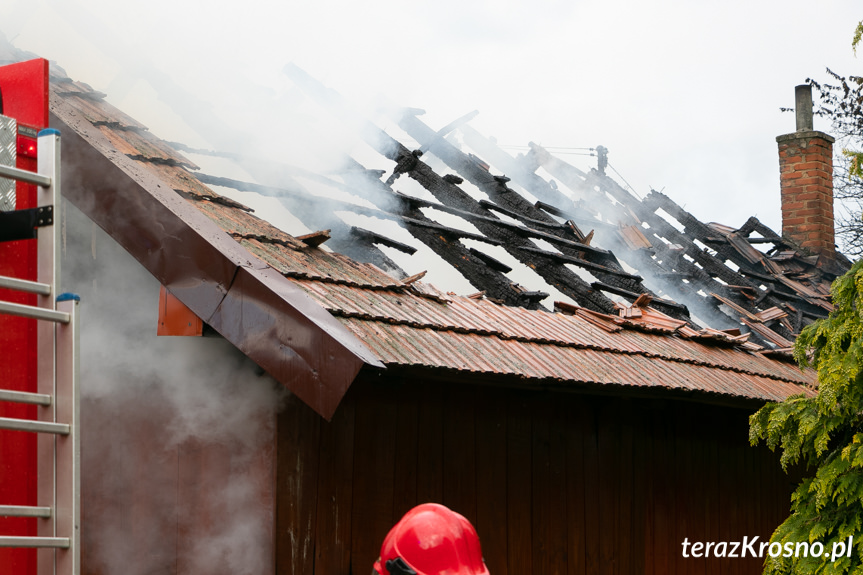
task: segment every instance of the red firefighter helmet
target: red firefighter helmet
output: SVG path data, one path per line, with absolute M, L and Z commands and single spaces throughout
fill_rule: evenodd
M 411 509 L 390 531 L 384 540 L 379 558 L 373 566 L 377 575 L 490 575 L 483 560 L 478 536 L 474 528 L 466 518 L 442 505 L 427 503 Z

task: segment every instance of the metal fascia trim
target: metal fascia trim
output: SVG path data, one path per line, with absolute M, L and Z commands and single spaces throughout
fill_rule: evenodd
M 252 255 L 215 224 L 139 163 L 114 150 L 102 133 L 63 102 L 52 97 L 51 125 L 62 130 L 64 143 L 63 166 L 66 197 L 113 238 L 188 307 L 325 418 L 331 417 L 341 398 L 363 364 L 384 367 L 377 357 L 339 322 L 289 280 Z M 266 309 L 277 315 L 258 326 L 245 315 L 260 319 L 259 311 Z M 298 344 L 297 359 L 287 349 Z M 309 351 L 320 345 L 319 353 Z M 288 332 L 290 337 L 278 338 Z
M 234 283 L 221 304 L 208 323 L 300 398 L 329 421 L 341 401 L 362 366 L 386 367 L 353 334 L 303 291 L 271 268 L 261 269 L 240 268 Z

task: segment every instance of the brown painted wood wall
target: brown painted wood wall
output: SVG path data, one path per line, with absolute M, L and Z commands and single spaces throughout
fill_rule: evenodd
M 119 400 L 114 397 L 84 401 L 82 432 L 82 574 L 87 575 L 152 575 L 213 575 L 247 573 L 270 575 L 274 572 L 273 558 L 275 426 L 257 442 L 241 442 L 227 436 L 209 442 L 193 436 L 176 442 L 176 419 L 167 407 L 153 408 L 156 402 Z M 259 416 L 264 422 L 273 415 L 263 412 Z
M 329 424 L 294 398 L 279 416 L 278 435 L 276 539 L 276 572 L 281 575 L 368 575 L 387 531 L 404 513 L 419 502 L 440 502 L 465 515 L 477 528 L 491 575 L 662 574 L 727 574 L 760 573 L 761 559 L 683 559 L 681 541 L 737 541 L 758 535 L 764 541 L 788 512 L 791 484 L 772 452 L 747 445 L 748 410 L 692 403 L 528 391 L 411 380 L 400 383 L 362 380 L 356 382 Z

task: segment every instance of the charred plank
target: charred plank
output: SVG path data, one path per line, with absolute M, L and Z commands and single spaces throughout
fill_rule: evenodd
M 537 248 L 529 247 L 521 247 L 518 249 L 528 252 L 563 263 L 571 264 L 593 271 L 597 271 L 625 278 L 639 283 L 643 278 L 640 276 L 627 273 L 627 272 L 616 270 L 575 257 L 564 254 L 551 252 Z
M 393 248 L 409 255 L 412 255 L 418 250 L 412 246 L 391 239 L 387 237 L 365 229 L 353 226 L 350 229 L 352 235 L 365 240 L 373 244 L 378 244 Z
M 470 253 L 486 263 L 490 267 L 502 273 L 508 273 L 513 270 L 511 267 L 488 255 L 474 248 L 469 248 Z

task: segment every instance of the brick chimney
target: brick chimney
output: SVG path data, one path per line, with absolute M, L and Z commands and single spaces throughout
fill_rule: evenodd
M 829 135 L 813 129 L 812 94 L 809 84 L 795 87 L 797 132 L 776 137 L 779 153 L 782 221 L 782 235 L 791 239 L 814 254 L 833 259 L 835 255 L 833 204 L 833 162 L 832 150 L 835 139 Z

